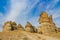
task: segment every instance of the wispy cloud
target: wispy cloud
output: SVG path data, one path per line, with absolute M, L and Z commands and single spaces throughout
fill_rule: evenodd
M 34 8 L 37 3 L 39 2 L 39 0 L 36 0 L 36 1 L 35 0 L 31 0 L 31 1 L 34 1 L 31 3 L 30 0 L 11 0 L 11 7 L 10 10 L 6 16 L 6 22 L 7 20 L 9 21 L 9 20 L 16 21 L 17 23 L 21 23 L 22 25 L 25 25 L 25 23 L 27 22 L 28 19 L 28 15 L 29 13 L 32 10 L 32 8 Z M 33 3 L 33 2 L 35 2 Z M 23 21 L 23 22 L 22 22 Z
M 53 0 L 47 5 L 46 10 L 51 10 L 49 9 L 54 8 L 54 6 L 60 1 L 58 0 Z
M 47 11 L 49 15 L 52 15 L 53 17 L 53 19 L 55 19 L 59 17 L 60 17 L 60 9 L 53 9 L 55 10 L 51 10 Z
M 31 18 L 28 20 L 28 21 L 37 28 L 38 28 L 39 24 L 38 21 L 39 17 L 35 17 L 35 16 Z
M 26 0 L 24 1 L 15 0 L 11 0 L 11 6 L 9 14 L 7 15 L 7 19 L 5 20 L 10 20 L 15 21 L 15 19 L 19 14 L 23 14 L 21 13 L 27 6 Z
M 0 18 L 4 18 L 0 20 L 4 21 L 2 22 L 7 21 L 11 21 L 9 20 L 14 21 L 16 21 L 14 22 L 21 23 L 24 27 L 27 21 L 29 21 L 32 25 L 37 26 L 39 25 L 38 20 L 39 16 L 35 15 L 34 16 L 32 12 L 31 12 L 34 8 L 34 7 L 38 8 L 34 10 L 36 10 L 35 14 L 39 14 L 37 13 L 40 12 L 42 10 L 43 11 L 47 11 L 50 16 L 52 14 L 54 19 L 57 19 L 55 18 L 60 17 L 60 14 L 58 13 L 60 13 L 58 9 L 51 9 L 54 8 L 55 4 L 56 6 L 56 2 L 57 4 L 59 0 L 52 0 L 52 1 L 48 3 L 45 1 L 41 1 L 43 2 L 39 3 L 40 0 L 10 0 L 10 5 L 9 9 L 10 7 L 9 12 L 7 9 L 8 12 L 6 14 L 6 18 L 5 16 Z M 31 13 L 33 15 L 28 15 Z M 3 15 L 1 14 L 0 14 L 1 17 Z M 32 16 L 30 19 L 29 16 Z M 38 7 L 36 7 L 37 4 Z

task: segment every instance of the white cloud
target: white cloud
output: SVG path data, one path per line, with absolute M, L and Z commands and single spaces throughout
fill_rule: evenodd
M 22 12 L 26 13 L 25 14 L 29 11 L 36 5 L 37 1 L 32 5 L 29 5 L 29 4 L 28 0 L 11 0 L 11 8 L 9 13 L 8 13 L 6 21 L 7 20 L 11 20 L 15 21 L 15 18 L 19 15 L 24 14 Z M 26 12 L 24 12 L 24 10 L 28 10 L 26 9 L 28 6 L 30 6 L 28 9 L 30 9 Z
M 11 0 L 11 6 L 9 7 L 11 7 L 9 12 L 8 13 L 5 18 L 6 18 L 6 22 L 7 20 L 10 21 L 8 20 L 17 21 L 15 22 L 20 23 L 24 26 L 25 26 L 25 25 L 28 20 L 28 15 L 30 10 L 31 11 L 39 1 L 40 0 L 31 0 L 35 3 L 32 4 L 28 1 L 30 0 Z M 35 17 L 35 16 L 29 19 L 29 21 L 30 21 L 32 25 L 36 26 L 40 25 L 38 23 L 38 17 Z M 53 18 L 59 17 L 59 16 L 56 12 L 54 15 L 54 11 L 53 10 L 49 10 L 49 13 L 53 15 L 55 17 Z M 48 4 L 50 5 L 47 5 L 46 9 L 48 10 L 51 6 L 52 3 Z M 54 8 L 54 5 L 59 1 L 55 0 L 54 1 L 52 8 L 53 6 Z M 40 9 L 43 5 L 44 6 L 43 4 L 46 2 L 42 2 L 41 4 L 40 2 Z M 56 15 L 57 14 L 57 17 Z
M 32 9 L 33 7 L 34 9 L 35 5 L 40 1 L 38 0 L 34 1 L 36 0 L 31 0 L 35 3 L 31 4 L 32 3 L 28 0 L 11 0 L 11 6 L 10 10 L 6 16 L 6 22 L 8 19 L 8 21 L 12 20 L 10 21 L 16 21 L 17 23 L 21 23 L 24 27 L 28 19 L 28 15 L 29 13 Z
M 21 12 L 25 9 L 27 5 L 26 1 L 21 1 L 21 2 L 18 0 L 11 0 L 11 7 L 10 11 L 7 16 L 7 19 L 5 20 L 10 20 L 15 21 L 15 19 L 19 14 L 23 14 Z

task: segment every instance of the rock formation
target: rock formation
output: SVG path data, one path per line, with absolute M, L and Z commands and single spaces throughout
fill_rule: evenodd
M 18 23 L 18 26 L 15 22 L 9 21 L 5 22 L 4 26 L 3 27 L 3 31 L 8 31 L 21 30 L 31 32 L 33 32 L 43 33 L 47 33 L 56 32 L 60 30 L 56 27 L 56 26 L 54 22 L 53 23 L 52 15 L 48 16 L 49 15 L 45 12 L 42 12 L 39 19 L 39 24 L 40 24 L 37 30 L 34 26 L 33 27 L 31 23 L 27 22 L 26 27 L 25 25 L 25 30 L 20 23 L 19 25 Z
M 36 32 L 38 30 L 28 22 L 27 23 L 25 27 L 25 31 L 32 32 Z
M 5 32 L 8 31 L 12 31 L 17 29 L 16 25 L 18 25 L 16 23 L 11 21 L 8 21 L 4 23 L 3 30 L 1 31 Z
M 59 31 L 57 32 L 60 32 L 60 28 L 56 29 Z
M 38 33 L 47 33 L 56 32 L 57 29 L 55 23 L 53 23 L 52 18 L 52 14 L 49 18 L 48 15 L 46 12 L 42 12 L 40 16 L 39 21 L 40 26 L 38 28 Z
M 48 16 L 49 15 L 45 12 L 42 12 L 39 18 L 39 24 L 40 24 L 37 30 L 30 22 L 27 22 L 26 26 L 25 27 L 25 28 L 21 26 L 23 25 L 19 24 L 18 25 L 14 22 L 10 21 L 5 22 L 3 26 L 3 30 L 2 31 L 4 32 L 0 32 L 0 40 L 60 40 L 60 28 L 57 28 L 54 22 L 53 23 L 52 15 Z M 41 34 L 42 34 L 42 35 L 41 36 Z M 45 35 L 44 36 L 44 34 L 45 34 Z M 46 35 L 47 35 L 47 36 L 46 37 Z M 51 37 L 50 38 L 50 36 L 51 36 Z
M 46 12 L 42 12 L 39 19 L 39 23 L 48 22 L 49 22 L 48 14 Z
M 26 30 L 21 26 L 23 25 L 19 24 L 17 26 L 17 30 Z
M 52 23 L 53 23 L 52 15 L 50 15 L 49 18 L 49 22 Z
M 3 31 L 11 31 L 11 27 L 10 23 L 12 22 L 7 22 L 5 23 L 4 24 L 2 32 Z

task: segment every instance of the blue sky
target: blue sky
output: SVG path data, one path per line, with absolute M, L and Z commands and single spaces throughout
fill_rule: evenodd
M 41 12 L 45 11 L 49 14 L 47 15 L 53 15 L 53 20 L 55 24 L 56 22 L 56 26 L 60 27 L 60 0 L 0 0 L 0 31 L 2 28 L 2 26 L 5 21 L 11 21 L 9 20 L 15 21 L 18 25 L 19 23 L 22 24 L 24 27 L 27 21 L 28 21 L 33 25 L 37 27 L 38 27 L 39 23 L 38 22 L 39 16 L 41 13 Z

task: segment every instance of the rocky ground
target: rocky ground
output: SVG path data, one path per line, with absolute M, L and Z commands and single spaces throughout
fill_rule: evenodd
M 38 33 L 30 33 L 30 32 L 26 32 L 26 31 L 20 31 L 20 30 L 17 30 L 17 31 L 11 31 L 11 32 L 0 32 L 0 40 L 60 40 L 60 36 L 58 36 L 58 35 L 60 35 L 60 33 L 58 35 L 57 34 L 54 34 L 53 36 L 43 35 L 43 34 L 38 34 Z M 57 35 L 58 37 L 56 37 L 56 35 Z M 54 36 L 55 36 L 55 37 Z

